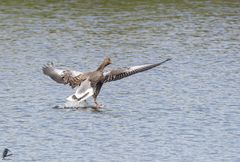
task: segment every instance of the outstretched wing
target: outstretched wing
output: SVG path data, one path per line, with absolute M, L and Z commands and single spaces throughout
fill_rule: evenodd
M 172 59 L 169 58 L 162 62 L 154 64 L 148 64 L 137 66 L 130 67 L 126 68 L 123 68 L 113 69 L 104 73 L 104 83 L 114 81 L 119 80 L 123 78 L 127 77 L 134 74 L 148 70 L 158 66 Z
M 81 72 L 69 70 L 66 70 L 58 69 L 54 67 L 53 63 L 49 63 L 51 64 L 44 65 L 42 68 L 43 73 L 51 78 L 58 83 L 63 84 L 67 84 L 68 82 L 68 78 L 70 77 L 74 77 L 79 75 L 83 73 Z

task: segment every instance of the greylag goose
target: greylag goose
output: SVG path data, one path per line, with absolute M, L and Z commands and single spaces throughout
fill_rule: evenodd
M 104 68 L 110 64 L 111 64 L 111 60 L 107 56 L 95 71 L 83 73 L 81 72 L 69 70 L 64 70 L 56 69 L 53 64 L 53 63 L 46 65 L 42 68 L 44 74 L 50 77 L 55 81 L 58 83 L 71 85 L 70 86 L 74 89 L 76 89 L 76 92 L 72 95 L 67 98 L 67 100 L 72 101 L 77 101 L 81 102 L 84 101 L 91 96 L 93 97 L 96 106 L 98 109 L 101 105 L 97 103 L 97 97 L 100 91 L 103 84 L 109 82 L 119 80 L 134 74 L 148 70 L 158 66 L 172 59 L 166 59 L 166 60 L 159 63 L 153 64 L 147 64 L 143 65 L 124 68 L 120 68 L 114 69 L 108 71 L 104 71 Z

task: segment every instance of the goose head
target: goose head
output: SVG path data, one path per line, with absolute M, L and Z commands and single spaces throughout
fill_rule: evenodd
M 111 59 L 108 57 L 106 57 L 103 62 L 104 62 L 105 66 L 110 65 L 108 64 L 112 64 Z
M 103 69 L 107 66 L 112 63 L 110 58 L 108 57 L 106 57 L 100 65 L 97 70 L 98 71 L 103 71 Z

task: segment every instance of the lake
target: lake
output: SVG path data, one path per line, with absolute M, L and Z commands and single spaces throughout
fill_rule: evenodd
M 35 161 L 58 162 L 77 162 L 81 161 L 104 162 L 149 162 L 177 161 L 188 162 L 211 162 L 215 161 L 234 162 L 240 161 L 240 24 L 240 4 L 238 0 L 225 1 L 221 0 L 210 0 L 182 1 L 166 0 L 162 1 L 152 0 L 106 1 L 102 0 L 40 1 L 26 1 L 14 0 L 0 2 L 0 96 L 0 151 L 7 147 L 13 154 L 10 161 L 31 162 Z M 74 92 L 71 88 L 56 83 L 42 73 L 42 65 L 52 62 L 59 68 L 86 71 L 95 70 L 102 60 L 107 56 L 111 58 L 113 63 L 107 68 L 125 67 L 160 62 L 168 58 L 172 60 L 158 67 L 103 86 L 98 101 L 106 106 L 99 111 L 89 108 L 68 108 L 64 107 L 67 97 Z M 92 105 L 92 97 L 87 102 Z

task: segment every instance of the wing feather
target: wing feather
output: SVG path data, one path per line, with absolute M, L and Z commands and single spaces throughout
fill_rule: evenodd
M 113 69 L 108 71 L 104 73 L 104 83 L 114 81 L 119 80 L 123 78 L 127 77 L 134 74 L 148 70 L 158 66 L 172 59 L 169 59 L 171 58 L 167 59 L 166 60 L 159 63 L 153 64 L 148 64 L 137 66 L 130 67 L 124 68 Z
M 58 83 L 63 84 L 67 84 L 68 79 L 66 79 L 67 78 L 71 77 L 75 77 L 83 73 L 78 71 L 66 70 L 58 69 L 54 67 L 53 63 L 49 63 L 51 64 L 44 65 L 42 68 L 43 73 L 48 76 L 52 79 Z M 64 78 L 65 76 L 65 79 Z

